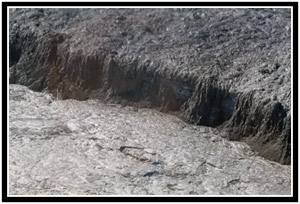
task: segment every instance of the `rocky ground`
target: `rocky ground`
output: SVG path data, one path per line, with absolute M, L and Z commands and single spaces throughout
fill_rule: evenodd
M 291 12 L 289 8 L 259 8 L 255 9 L 235 8 L 134 8 L 112 9 L 30 8 L 10 8 L 9 13 L 9 30 L 10 136 L 10 194 L 290 194 L 291 132 Z
M 122 104 L 151 108 L 177 115 L 188 123 L 218 128 L 223 136 L 231 140 L 246 142 L 263 157 L 285 164 L 290 164 L 291 158 L 291 26 L 291 12 L 289 8 L 227 9 L 191 9 L 179 8 L 157 9 L 56 9 L 36 8 L 22 9 L 12 8 L 9 12 L 9 50 L 10 82 L 25 85 L 36 91 L 47 90 L 59 98 L 83 100 L 90 99 L 112 100 Z
M 249 146 L 242 142 L 229 141 L 219 136 L 217 129 L 208 127 L 192 125 L 186 123 L 174 116 L 162 113 L 152 109 L 131 107 L 108 103 L 97 100 L 78 101 L 73 99 L 63 100 L 58 100 L 50 94 L 34 92 L 23 86 L 10 84 L 9 90 L 9 194 L 15 195 L 153 195 L 285 195 L 291 194 L 291 168 L 287 165 L 282 165 L 264 159 L 251 150 Z

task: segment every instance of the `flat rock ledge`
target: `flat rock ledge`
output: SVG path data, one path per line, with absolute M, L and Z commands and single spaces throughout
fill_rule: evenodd
M 49 93 L 34 92 L 25 86 L 10 84 L 9 91 L 9 191 L 10 195 L 291 195 L 291 167 L 267 160 L 256 154 L 245 142 L 229 141 L 219 136 L 216 128 L 187 124 L 177 117 L 159 112 L 153 109 L 137 108 L 104 102 L 94 99 L 79 101 L 73 99 L 61 100 Z

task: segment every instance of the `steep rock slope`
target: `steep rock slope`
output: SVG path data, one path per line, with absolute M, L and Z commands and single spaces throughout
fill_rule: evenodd
M 190 123 L 220 128 L 223 136 L 233 140 L 244 141 L 266 158 L 286 164 L 290 164 L 291 124 L 290 110 L 291 86 L 291 36 L 290 9 L 167 9 L 10 9 L 10 43 L 10 82 L 25 85 L 36 91 L 48 90 L 59 98 L 85 100 L 89 98 L 96 98 L 144 107 L 153 107 L 165 112 L 172 112 Z

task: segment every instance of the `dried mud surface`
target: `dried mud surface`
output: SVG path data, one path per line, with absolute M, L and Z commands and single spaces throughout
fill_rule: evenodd
M 283 165 L 264 159 L 251 150 L 249 146 L 242 142 L 229 141 L 219 136 L 215 128 L 187 124 L 177 117 L 146 108 L 137 108 L 104 102 L 96 99 L 78 101 L 73 99 L 63 100 L 58 100 L 50 94 L 35 92 L 23 86 L 10 84 L 9 92 L 9 194 L 14 195 L 159 195 L 278 195 L 291 194 L 291 168 L 287 165 Z

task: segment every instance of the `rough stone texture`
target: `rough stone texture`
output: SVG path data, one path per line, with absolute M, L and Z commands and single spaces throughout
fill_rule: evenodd
M 159 112 L 153 109 L 137 108 L 102 102 L 96 99 L 90 99 L 86 101 L 78 101 L 73 99 L 63 100 L 58 100 L 50 94 L 34 92 L 23 86 L 11 84 L 9 88 L 9 189 L 10 195 L 154 195 L 291 195 L 291 167 L 267 160 L 259 156 L 244 142 L 230 141 L 219 136 L 218 131 L 214 128 L 187 124 L 175 116 Z
M 89 98 L 111 100 L 140 107 L 151 107 L 166 112 L 170 112 L 191 123 L 213 127 L 217 127 L 223 136 L 232 140 L 244 141 L 266 158 L 285 164 L 290 164 L 291 124 L 290 110 L 291 106 L 291 16 L 290 9 L 175 9 L 10 9 L 9 29 L 10 35 L 10 82 L 25 85 L 36 91 L 48 90 L 59 98 L 85 100 Z

